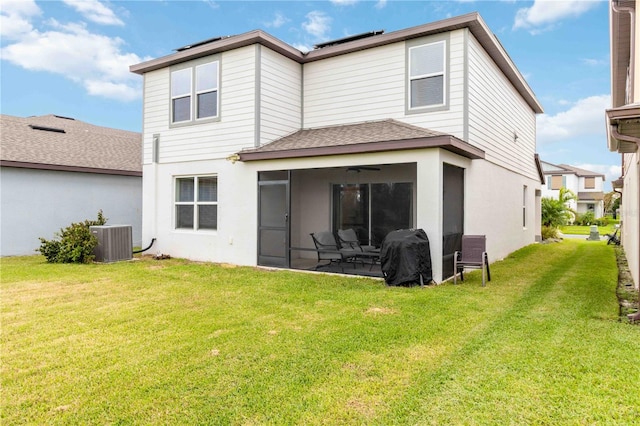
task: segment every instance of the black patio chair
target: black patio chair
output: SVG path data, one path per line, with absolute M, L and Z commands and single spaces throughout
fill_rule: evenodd
M 336 265 L 340 267 L 341 271 L 344 271 L 343 262 L 350 262 L 355 260 L 357 252 L 353 249 L 349 248 L 340 248 L 333 233 L 328 231 L 310 234 L 315 245 L 318 258 L 318 263 L 315 268 L 316 270 L 321 267 Z M 355 267 L 355 262 L 353 266 Z
M 361 245 L 355 230 L 351 229 L 341 229 L 337 231 L 338 240 L 342 249 L 352 249 L 357 251 L 366 252 L 379 252 L 381 250 L 372 245 Z
M 457 284 L 457 275 L 460 271 L 461 280 L 464 281 L 464 268 L 482 269 L 482 286 L 485 287 L 485 268 L 488 281 L 492 280 L 491 279 L 488 257 L 486 250 L 486 235 L 462 235 L 462 251 L 454 251 L 454 284 Z

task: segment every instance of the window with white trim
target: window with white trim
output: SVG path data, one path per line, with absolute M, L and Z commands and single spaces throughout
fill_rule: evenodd
M 429 107 L 441 106 L 446 104 L 446 91 L 445 87 L 446 81 L 445 75 L 446 69 L 446 41 L 439 41 L 437 42 L 411 47 L 409 49 L 409 70 L 408 83 L 409 109 L 413 109 Z
M 218 202 L 218 184 L 216 176 L 194 176 L 192 177 L 179 177 L 175 179 L 175 229 L 202 230 L 217 230 Z
M 219 61 L 212 61 L 192 66 L 182 67 L 171 72 L 171 124 L 177 124 L 187 123 L 205 119 L 217 118 L 219 114 Z

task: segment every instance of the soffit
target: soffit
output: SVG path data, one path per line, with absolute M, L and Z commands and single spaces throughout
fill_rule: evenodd
M 630 38 L 631 30 L 630 17 L 629 13 L 618 13 L 610 9 L 610 20 L 611 40 L 610 38 L 611 56 L 612 106 L 617 107 L 625 104 L 627 71 L 630 61 Z M 618 3 L 622 7 L 630 7 L 635 8 L 635 0 L 625 0 Z

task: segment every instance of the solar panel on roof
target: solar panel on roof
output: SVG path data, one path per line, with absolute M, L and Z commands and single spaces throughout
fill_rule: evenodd
M 29 127 L 35 130 L 47 131 L 52 132 L 61 133 L 65 133 L 67 132 L 63 129 L 51 127 L 36 125 L 30 124 Z

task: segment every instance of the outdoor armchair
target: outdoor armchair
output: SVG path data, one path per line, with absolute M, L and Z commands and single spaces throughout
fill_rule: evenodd
M 338 240 L 342 249 L 352 249 L 363 252 L 370 252 L 381 251 L 372 245 L 361 245 L 357 236 L 355 230 L 351 229 L 341 229 L 337 231 Z
M 320 267 L 324 266 L 337 265 L 343 270 L 343 262 L 348 262 L 354 260 L 357 254 L 356 250 L 350 248 L 340 249 L 333 233 L 328 231 L 310 234 L 315 245 L 318 258 L 318 263 L 315 268 L 316 270 Z
M 491 280 L 489 263 L 486 248 L 486 235 L 462 235 L 462 251 L 454 251 L 454 284 L 457 284 L 457 275 L 460 271 L 461 280 L 464 280 L 464 268 L 482 269 L 482 286 L 485 286 L 485 268 L 488 281 Z

